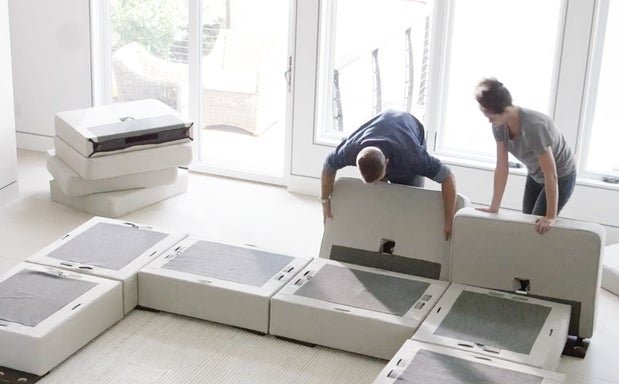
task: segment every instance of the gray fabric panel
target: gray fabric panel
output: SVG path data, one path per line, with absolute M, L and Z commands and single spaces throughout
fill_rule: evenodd
M 91 227 L 46 256 L 65 261 L 70 261 L 113 270 L 120 270 L 162 240 L 166 238 L 168 234 L 128 226 L 105 223 L 98 223 Z
M 582 303 L 570 300 L 531 294 L 527 296 L 533 298 L 568 305 L 571 307 L 570 318 L 570 323 L 568 331 L 569 335 L 577 336 L 579 334 L 581 314 L 582 310 Z
M 389 254 L 335 245 L 333 245 L 331 249 L 330 259 L 338 261 L 396 272 L 439 280 L 441 271 L 441 264 L 439 263 L 416 259 L 412 258 Z
M 404 384 L 507 384 L 541 384 L 544 378 L 539 376 L 482 364 L 439 353 L 422 349 L 418 351 L 413 359 L 400 376 L 396 379 L 395 383 Z
M 435 333 L 437 335 L 468 341 L 494 348 L 503 349 L 518 353 L 529 354 L 537 337 L 551 310 L 550 307 L 492 296 L 487 294 L 467 291 L 463 291 L 459 296 Z
M 294 261 L 293 257 L 247 248 L 205 241 L 197 241 L 183 252 L 162 266 L 164 268 L 206 277 L 255 286 L 262 286 L 272 278 L 287 265 Z
M 364 309 L 401 316 L 405 314 L 425 292 L 430 285 L 429 283 L 351 269 L 339 266 L 325 265 L 312 278 L 296 291 L 297 295 L 321 300 L 333 303 L 351 306 Z
M 96 283 L 78 280 L 37 271 L 26 270 L 18 273 L 0 283 L 0 319 L 14 323 L 22 324 L 26 326 L 33 327 L 49 317 L 68 304 L 96 286 Z

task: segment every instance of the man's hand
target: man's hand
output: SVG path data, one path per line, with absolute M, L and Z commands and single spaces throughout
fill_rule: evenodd
M 451 238 L 452 230 L 452 226 L 450 222 L 448 226 L 447 223 L 444 227 L 444 232 L 445 240 L 449 240 L 450 236 Z
M 331 204 L 330 198 L 333 191 L 335 180 L 336 172 L 331 170 L 325 162 L 321 176 L 321 189 L 320 200 L 322 205 L 323 215 L 323 224 L 327 225 L 326 224 L 327 219 L 332 219 Z
M 538 234 L 544 234 L 550 231 L 550 227 L 556 222 L 556 218 L 542 217 L 536 220 L 535 229 Z
M 323 217 L 323 224 L 327 225 L 326 224 L 327 219 L 331 219 L 333 218 L 331 210 L 331 200 L 329 199 L 321 199 L 322 203 Z

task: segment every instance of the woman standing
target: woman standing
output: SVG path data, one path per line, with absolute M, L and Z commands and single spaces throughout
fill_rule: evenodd
M 576 179 L 576 167 L 574 157 L 563 135 L 555 126 L 551 118 L 539 112 L 512 105 L 511 93 L 495 78 L 481 80 L 476 90 L 476 99 L 482 112 L 490 121 L 497 146 L 497 161 L 494 176 L 494 190 L 490 207 L 481 210 L 493 213 L 498 212 L 508 178 L 508 152 L 512 154 L 526 166 L 528 171 L 523 201 L 523 213 L 541 216 L 536 223 L 536 231 L 541 234 L 548 232 L 556 220 L 559 213 L 572 194 Z

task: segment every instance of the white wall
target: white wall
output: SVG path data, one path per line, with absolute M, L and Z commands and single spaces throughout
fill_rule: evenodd
M 11 37 L 16 131 L 18 148 L 41 150 L 53 147 L 54 123 L 54 115 L 60 111 L 91 107 L 91 78 L 89 0 L 8 0 L 9 8 Z
M 7 2 L 2 1 L 0 4 L 0 191 L 17 181 L 16 147 L 15 144 L 15 132 L 14 109 L 12 80 L 11 57 L 9 27 L 9 18 Z

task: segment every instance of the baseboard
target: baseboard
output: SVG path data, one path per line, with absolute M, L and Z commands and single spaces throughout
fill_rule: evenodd
M 44 135 L 18 131 L 16 134 L 16 140 L 17 148 L 43 152 L 54 148 L 53 136 L 48 136 Z
M 294 175 L 292 174 L 288 176 L 288 184 L 287 189 L 289 192 L 307 195 L 314 196 L 319 196 L 321 189 L 321 182 L 319 178 L 308 177 L 299 175 Z
M 15 181 L 7 185 L 0 187 L 0 207 L 4 206 L 15 199 L 19 196 L 19 189 L 17 181 Z

